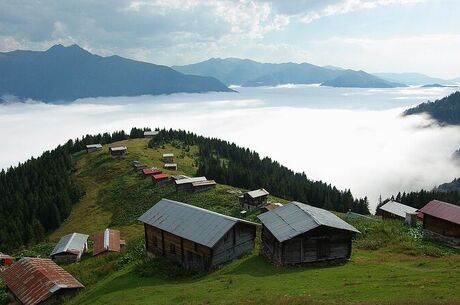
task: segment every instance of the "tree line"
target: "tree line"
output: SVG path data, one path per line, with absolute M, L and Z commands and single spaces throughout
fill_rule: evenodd
M 429 191 L 423 189 L 419 191 L 406 193 L 406 192 L 396 194 L 387 199 L 378 203 L 377 209 L 386 203 L 391 200 L 396 201 L 409 206 L 419 209 L 426 205 L 429 202 L 433 200 L 438 200 L 446 202 L 457 205 L 460 205 L 460 190 L 445 191 L 436 189 Z
M 198 167 L 197 174 L 213 179 L 220 183 L 248 189 L 266 188 L 272 195 L 309 204 L 318 207 L 343 212 L 350 210 L 363 214 L 369 214 L 368 198 L 355 199 L 350 190 L 339 191 L 335 186 L 319 181 L 310 180 L 305 173 L 297 173 L 267 157 L 261 158 L 258 153 L 229 142 L 215 138 L 208 138 L 180 130 L 162 130 L 150 141 L 149 146 L 153 148 L 175 141 L 181 141 L 185 146 L 192 145 L 197 145 L 199 149 Z

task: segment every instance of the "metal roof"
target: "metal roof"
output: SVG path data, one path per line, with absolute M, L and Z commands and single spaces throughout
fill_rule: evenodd
M 78 233 L 72 233 L 62 237 L 56 245 L 50 255 L 51 256 L 61 253 L 70 253 L 79 254 L 83 252 L 89 235 L 82 234 Z
M 174 157 L 174 153 L 164 153 L 163 156 L 163 158 L 168 157 Z
M 207 181 L 207 178 L 203 176 L 201 177 L 195 177 L 182 179 L 176 180 L 174 181 L 176 185 L 189 184 L 196 182 L 205 181 Z
M 120 245 L 122 242 L 120 239 L 120 231 L 111 229 L 106 229 L 102 231 L 95 234 L 93 238 L 94 242 L 93 247 L 93 256 L 109 251 L 114 252 L 119 252 L 121 249 Z
M 153 136 L 158 134 L 160 132 L 158 131 L 144 131 L 144 136 Z
M 256 198 L 264 196 L 269 195 L 269 192 L 262 188 L 260 189 L 247 192 L 248 195 L 253 198 Z
M 39 304 L 48 299 L 55 293 L 62 289 L 74 289 L 83 288 L 85 287 L 71 275 L 51 260 L 38 258 L 23 258 L 1 273 L 0 275 L 9 289 L 22 304 L 29 305 Z
M 318 208 L 298 202 L 291 202 L 287 204 L 268 212 L 261 214 L 258 217 L 267 229 L 276 237 L 278 241 L 282 242 L 321 226 L 325 226 L 359 233 L 358 230 L 338 217 L 334 214 L 326 210 Z
M 102 148 L 102 145 L 100 144 L 90 144 L 85 146 L 88 148 Z
M 154 174 L 152 175 L 152 179 L 156 180 L 160 180 L 164 179 L 169 178 L 169 175 L 165 173 L 157 173 L 159 174 Z
M 177 164 L 175 163 L 168 163 L 164 164 L 165 169 L 166 168 L 171 167 L 177 167 Z
M 216 182 L 213 180 L 205 180 L 203 181 L 197 181 L 192 183 L 192 186 L 196 187 L 199 186 L 216 185 Z
M 114 147 L 111 147 L 110 150 L 113 151 L 122 151 L 127 150 L 127 147 L 125 146 L 118 146 Z
M 143 174 L 145 175 L 149 175 L 158 174 L 162 173 L 162 170 L 157 168 L 152 168 L 150 169 L 143 169 Z
M 406 213 L 416 213 L 418 209 L 403 204 L 395 201 L 390 201 L 385 204 L 379 208 L 379 209 L 390 213 L 398 216 L 404 218 L 406 217 Z
M 422 213 L 433 216 L 437 218 L 443 219 L 456 224 L 460 224 L 460 206 L 455 205 L 445 202 L 437 200 L 432 200 L 422 208 L 418 211 Z
M 137 219 L 142 222 L 183 238 L 211 248 L 238 222 L 256 226 L 258 225 L 251 222 L 221 214 L 184 203 L 166 199 L 162 199 L 140 217 Z

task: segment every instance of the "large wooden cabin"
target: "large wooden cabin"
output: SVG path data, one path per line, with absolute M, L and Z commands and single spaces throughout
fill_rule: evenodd
M 156 257 L 161 256 L 180 264 L 185 268 L 190 270 L 205 271 L 216 267 L 239 257 L 246 252 L 254 248 L 257 224 L 228 216 L 183 203 L 166 199 L 162 199 L 138 219 L 144 224 L 146 249 L 149 255 Z
M 421 209 L 419 211 L 422 215 L 423 221 L 424 236 L 430 239 L 434 239 L 454 245 L 460 245 L 460 206 L 437 200 L 431 201 Z
M 288 204 L 262 214 L 258 216 L 262 223 L 262 234 L 261 239 L 260 254 L 275 264 L 280 265 L 290 265 L 319 262 L 324 261 L 345 261 L 351 256 L 352 238 L 355 233 L 359 233 L 358 230 L 335 215 L 328 211 L 301 203 L 297 202 L 292 202 Z
M 263 206 L 267 204 L 267 198 L 269 194 L 269 192 L 262 188 L 261 189 L 250 191 L 245 193 L 241 196 L 239 198 L 241 207 L 246 210 L 251 210 L 262 207 Z

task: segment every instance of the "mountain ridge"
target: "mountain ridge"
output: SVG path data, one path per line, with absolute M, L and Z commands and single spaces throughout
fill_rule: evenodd
M 104 57 L 91 53 L 77 45 L 73 45 L 66 47 L 62 45 L 55 45 L 45 51 L 32 51 L 22 50 L 0 53 L 0 71 L 5 72 L 0 75 L 0 96 L 12 95 L 22 99 L 32 99 L 47 102 L 69 102 L 81 98 L 94 97 L 152 95 L 179 93 L 199 93 L 213 91 L 229 92 L 233 91 L 216 79 L 211 77 L 203 77 L 183 74 L 166 66 L 137 61 L 117 56 Z

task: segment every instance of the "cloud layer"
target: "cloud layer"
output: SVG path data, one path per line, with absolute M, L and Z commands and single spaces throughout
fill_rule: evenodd
M 0 152 L 1 168 L 26 159 L 32 154 L 38 156 L 43 150 L 53 148 L 71 138 L 75 138 L 82 135 L 145 126 L 187 129 L 203 135 L 222 138 L 255 150 L 297 171 L 305 171 L 310 178 L 323 180 L 342 189 L 350 188 L 356 196 L 368 196 L 374 206 L 380 194 L 385 197 L 402 190 L 406 191 L 430 188 L 459 176 L 460 169 L 451 162 L 450 155 L 460 146 L 460 128 L 422 127 L 430 124 L 430 120 L 424 116 L 399 117 L 405 106 L 446 95 L 449 89 L 392 89 L 384 90 L 340 89 L 305 86 L 285 87 L 276 88 L 241 88 L 240 94 L 183 94 L 155 97 L 85 99 L 68 106 L 37 104 L 12 104 L 0 107 L 0 128 L 3 134 L 3 148 Z

